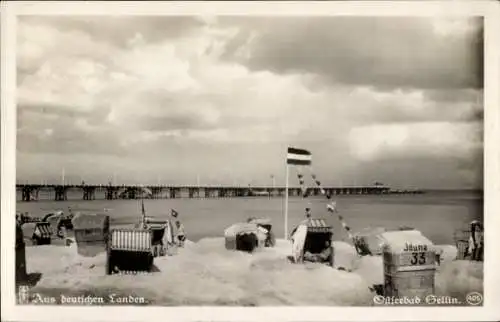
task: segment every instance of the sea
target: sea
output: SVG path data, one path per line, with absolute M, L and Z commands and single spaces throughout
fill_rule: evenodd
M 354 232 L 369 227 L 397 228 L 401 226 L 409 226 L 419 230 L 434 242 L 440 244 L 453 243 L 453 235 L 456 230 L 465 227 L 471 220 L 483 220 L 483 199 L 481 193 L 468 191 L 435 191 L 422 194 L 393 195 L 339 195 L 332 198 L 336 201 L 338 214 L 342 216 Z M 234 223 L 246 221 L 248 217 L 271 218 L 276 236 L 284 236 L 284 198 L 276 197 L 241 197 L 239 198 L 205 198 L 143 199 L 147 215 L 162 218 L 170 218 L 171 208 L 179 213 L 178 219 L 183 223 L 190 240 L 195 241 L 209 237 L 221 237 L 225 228 Z M 99 200 L 83 201 L 79 192 L 68 195 L 68 201 L 53 201 L 41 197 L 39 201 L 17 202 L 17 211 L 39 217 L 56 210 L 67 212 L 69 207 L 74 212 L 106 212 L 110 215 L 111 223 L 118 225 L 136 224 L 141 218 L 141 200 Z M 327 198 L 296 198 L 290 197 L 288 207 L 288 232 L 305 217 L 305 208 L 309 207 L 314 218 L 323 218 L 334 227 L 334 233 L 337 239 L 343 239 L 347 237 L 339 221 L 338 216 L 327 211 Z
M 17 211 L 39 216 L 58 210 L 78 212 L 107 212 L 110 216 L 111 224 L 119 226 L 138 223 L 141 215 L 141 201 L 149 217 L 169 218 L 172 208 L 179 213 L 178 219 L 184 224 L 188 240 L 184 248 L 178 249 L 175 254 L 155 259 L 155 272 L 145 275 L 104 275 L 105 254 L 90 258 L 79 256 L 74 245 L 67 247 L 53 245 L 26 247 L 26 257 L 28 272 L 40 274 L 41 278 L 31 291 L 60 303 L 64 298 L 101 297 L 108 304 L 111 295 L 120 298 L 143 298 L 142 304 L 170 306 L 187 305 L 246 306 L 306 305 L 325 306 L 360 306 L 373 305 L 373 293 L 369 287 L 383 282 L 383 263 L 379 256 L 354 258 L 352 246 L 339 220 L 339 213 L 354 232 L 369 228 L 385 228 L 412 227 L 420 231 L 436 245 L 454 245 L 454 232 L 465 228 L 471 220 L 483 220 L 483 199 L 481 193 L 468 191 L 434 191 L 421 194 L 395 195 L 341 195 L 332 197 L 337 203 L 337 214 L 326 211 L 327 198 L 289 198 L 287 232 L 303 219 L 306 207 L 310 207 L 313 218 L 323 218 L 334 227 L 334 237 L 339 256 L 352 257 L 347 271 L 340 271 L 321 264 L 311 263 L 304 265 L 292 264 L 285 260 L 291 249 L 290 242 L 285 239 L 284 198 L 274 197 L 148 199 L 141 200 L 80 200 L 81 194 L 69 195 L 67 201 L 40 200 L 32 202 L 17 202 Z M 278 239 L 276 247 L 250 254 L 225 250 L 224 245 L 224 229 L 237 222 L 244 222 L 248 217 L 269 218 Z M 483 263 L 460 260 L 451 260 L 443 263 L 436 274 L 436 294 L 458 297 L 463 302 L 467 294 L 473 291 L 482 293 L 483 281 Z

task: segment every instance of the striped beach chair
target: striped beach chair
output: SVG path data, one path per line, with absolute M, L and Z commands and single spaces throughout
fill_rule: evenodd
M 154 256 L 153 251 L 153 231 L 150 229 L 124 228 L 110 229 L 109 239 L 107 246 L 106 274 L 110 275 L 115 273 L 144 271 L 149 272 L 152 268 Z

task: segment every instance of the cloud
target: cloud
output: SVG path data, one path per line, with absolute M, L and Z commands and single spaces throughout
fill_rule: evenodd
M 104 124 L 102 116 L 106 114 L 106 110 L 96 110 L 85 112 L 79 111 L 68 106 L 34 105 L 20 105 L 18 108 L 18 124 L 17 147 L 19 152 L 36 153 L 69 154 L 71 155 L 92 154 L 126 155 L 126 151 L 121 146 L 118 138 L 113 131 L 102 125 Z
M 349 136 L 353 155 L 362 160 L 405 158 L 424 156 L 437 158 L 451 155 L 462 158 L 466 157 L 475 152 L 482 147 L 482 126 L 479 122 L 475 123 L 449 123 L 434 122 L 430 123 L 396 124 L 359 127 L 354 128 L 350 131 Z
M 245 18 L 243 32 L 228 45 L 227 58 L 240 61 L 255 70 L 271 70 L 278 73 L 308 72 L 320 75 L 330 82 L 355 85 L 371 86 L 384 89 L 391 88 L 416 88 L 431 89 L 482 88 L 482 18 L 476 18 L 455 20 L 407 17 L 307 17 L 288 17 L 269 19 L 259 17 Z M 241 23 L 239 19 L 230 18 L 225 22 L 229 25 Z
M 413 165 L 439 163 L 445 180 L 435 181 L 430 170 L 407 180 L 415 182 L 427 179 L 430 185 L 472 183 L 470 170 L 481 148 L 482 96 L 481 83 L 477 82 L 475 41 L 479 41 L 475 24 L 463 20 L 447 24 L 432 20 L 381 18 L 232 18 L 166 17 L 31 17 L 20 19 L 18 31 L 18 154 L 31 160 L 19 159 L 18 172 L 37 177 L 36 160 L 61 158 L 46 172 L 58 175 L 62 163 L 70 163 L 76 173 L 89 171 L 89 162 L 93 164 L 95 177 L 115 171 L 125 180 L 133 180 L 134 176 L 155 182 L 158 172 L 181 184 L 196 173 L 214 182 L 238 178 L 244 181 L 268 180 L 270 173 L 282 173 L 283 153 L 288 145 L 304 146 L 314 152 L 316 172 L 327 174 L 324 182 L 348 181 L 359 173 L 377 180 L 399 182 L 397 176 L 388 171 L 380 178 L 377 169 L 400 164 L 402 159 Z
M 83 32 L 98 43 L 103 43 L 124 48 L 128 48 L 139 41 L 149 43 L 161 42 L 169 38 L 179 38 L 187 35 L 206 24 L 200 17 L 178 16 L 23 16 L 19 19 L 23 25 L 39 25 L 49 26 L 55 29 L 64 30 L 65 33 L 72 34 L 79 34 Z

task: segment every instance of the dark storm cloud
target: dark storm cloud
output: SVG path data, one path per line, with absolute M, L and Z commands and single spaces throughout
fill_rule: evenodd
M 313 73 L 321 75 L 331 82 L 355 85 L 366 85 L 384 89 L 399 88 L 447 89 L 482 88 L 483 49 L 482 28 L 475 32 L 458 34 L 451 37 L 439 36 L 433 29 L 432 21 L 427 18 L 401 17 L 317 17 L 271 18 L 254 17 L 243 19 L 230 18 L 222 21 L 227 24 L 241 23 L 245 26 L 239 35 L 227 46 L 226 59 L 238 59 L 254 70 L 268 70 L 279 73 Z M 257 31 L 258 35 L 249 43 L 249 54 L 247 58 L 233 58 L 237 50 L 247 42 L 251 31 Z

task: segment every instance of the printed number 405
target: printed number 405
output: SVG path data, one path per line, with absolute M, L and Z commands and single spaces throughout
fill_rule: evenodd
M 426 262 L 425 252 L 413 252 L 410 261 L 411 265 L 424 265 Z

